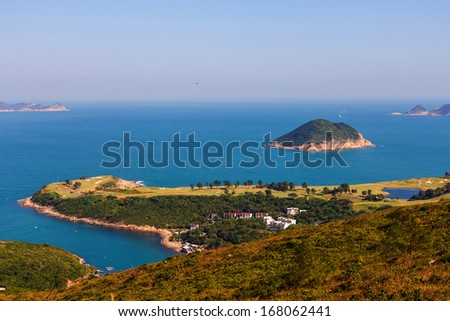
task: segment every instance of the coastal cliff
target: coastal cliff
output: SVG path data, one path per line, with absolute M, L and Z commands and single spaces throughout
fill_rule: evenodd
M 356 149 L 376 146 L 371 142 L 362 136 L 363 135 L 350 126 L 344 123 L 335 123 L 322 119 L 318 119 L 309 122 L 286 134 L 279 137 L 269 144 L 269 147 L 291 149 L 309 151 L 328 151 L 344 149 Z

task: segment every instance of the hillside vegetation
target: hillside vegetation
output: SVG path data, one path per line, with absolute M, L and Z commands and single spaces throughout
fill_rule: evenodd
M 299 227 L 285 231 L 268 238 L 244 244 L 231 246 L 220 249 L 171 258 L 159 263 L 148 265 L 93 280 L 89 280 L 63 291 L 48 293 L 30 294 L 27 299 L 92 300 L 309 300 L 450 300 L 450 235 L 449 231 L 450 201 L 442 200 L 434 203 L 391 209 L 358 216 L 318 226 Z
M 357 130 L 344 123 L 334 123 L 330 121 L 322 119 L 317 119 L 304 124 L 290 132 L 277 138 L 275 141 L 279 143 L 288 142 L 292 142 L 292 146 L 299 146 L 311 142 L 318 142 L 320 143 L 325 142 L 326 138 L 325 136 L 327 132 L 332 132 L 334 140 L 341 141 L 352 140 L 356 140 L 360 138 Z
M 0 299 L 5 295 L 27 290 L 49 290 L 66 288 L 68 280 L 74 280 L 96 272 L 94 268 L 80 264 L 80 258 L 64 250 L 45 244 L 32 244 L 20 242 L 0 241 L 0 286 L 7 290 L 0 292 Z
M 235 211 L 248 211 L 252 212 L 265 211 L 271 214 L 283 214 L 288 207 L 296 207 L 308 210 L 299 220 L 300 223 L 311 224 L 318 221 L 325 222 L 344 218 L 353 215 L 352 202 L 346 199 L 337 199 L 327 200 L 316 198 L 307 199 L 301 198 L 284 198 L 267 195 L 249 193 L 233 196 L 229 195 L 213 196 L 186 196 L 182 195 L 156 196 L 148 198 L 142 197 L 128 197 L 120 199 L 114 196 L 92 195 L 85 195 L 74 198 L 63 198 L 56 192 L 49 193 L 44 190 L 37 193 L 32 197 L 32 202 L 45 206 L 51 206 L 60 213 L 76 217 L 91 218 L 100 220 L 110 223 L 120 223 L 143 225 L 150 225 L 160 228 L 188 228 L 190 223 L 203 223 L 208 221 L 211 214 Z

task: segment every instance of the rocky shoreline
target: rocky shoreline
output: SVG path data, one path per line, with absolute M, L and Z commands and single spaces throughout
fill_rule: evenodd
M 31 201 L 31 197 L 27 197 L 18 201 L 21 206 L 30 208 L 34 209 L 40 213 L 48 216 L 73 222 L 81 223 L 104 227 L 125 230 L 139 232 L 156 233 L 162 237 L 161 244 L 167 248 L 175 251 L 180 252 L 182 248 L 182 244 L 180 242 L 176 242 L 170 241 L 170 237 L 174 234 L 171 230 L 165 229 L 159 229 L 153 226 L 145 225 L 141 226 L 132 224 L 116 223 L 110 223 L 94 219 L 88 218 L 79 218 L 67 215 L 62 214 L 56 211 L 53 207 L 43 206 L 37 204 Z
M 297 150 L 309 151 L 313 152 L 328 151 L 332 151 L 350 149 L 357 149 L 369 147 L 376 147 L 373 143 L 363 137 L 361 133 L 358 133 L 359 139 L 354 140 L 338 141 L 333 140 L 330 142 L 311 142 L 298 146 L 286 146 L 281 143 L 275 142 L 268 144 L 268 147 L 288 149 Z

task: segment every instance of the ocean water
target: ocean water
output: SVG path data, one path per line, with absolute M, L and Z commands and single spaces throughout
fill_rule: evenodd
M 149 186 L 184 186 L 194 183 L 228 179 L 232 181 L 261 180 L 266 182 L 288 180 L 299 184 L 306 182 L 311 185 L 338 184 L 345 182 L 350 184 L 417 177 L 441 175 L 450 169 L 450 117 L 390 117 L 389 111 L 406 111 L 417 103 L 412 101 L 380 102 L 211 102 L 207 103 L 83 102 L 66 103 L 72 111 L 65 113 L 0 113 L 0 239 L 15 240 L 56 245 L 85 258 L 87 262 L 103 270 L 108 266 L 114 266 L 118 270 L 161 260 L 176 253 L 161 246 L 159 236 L 151 234 L 133 233 L 67 222 L 47 217 L 19 206 L 17 200 L 30 195 L 48 183 L 61 180 L 109 174 L 132 180 L 140 180 Z M 284 158 L 278 154 L 278 150 L 269 150 L 278 167 L 269 169 L 263 162 L 253 168 L 238 167 L 239 161 L 249 159 L 235 151 L 232 168 L 221 167 L 179 168 L 170 163 L 166 168 L 139 167 L 134 150 L 130 168 L 105 168 L 100 166 L 102 160 L 111 160 L 101 154 L 102 145 L 110 140 L 121 141 L 124 132 L 130 132 L 132 140 L 143 141 L 168 141 L 178 132 L 183 140 L 188 134 L 195 133 L 196 139 L 203 143 L 214 140 L 225 145 L 231 141 L 262 141 L 264 134 L 269 133 L 275 138 L 314 118 L 324 118 L 334 121 L 343 121 L 354 127 L 378 147 L 340 152 L 342 157 L 348 166 L 342 167 L 334 162 L 332 166 L 285 168 L 283 161 L 292 158 L 294 152 L 286 150 Z M 438 106 L 446 102 L 432 101 L 420 103 L 430 106 Z M 315 153 L 311 159 L 324 159 L 324 153 Z M 265 148 L 260 148 L 255 151 L 262 157 Z

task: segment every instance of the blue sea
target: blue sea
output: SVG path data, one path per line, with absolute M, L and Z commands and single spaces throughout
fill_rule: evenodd
M 406 111 L 418 103 L 411 101 L 367 101 L 356 102 L 200 102 L 153 103 L 137 102 L 65 102 L 71 112 L 51 113 L 0 113 L 0 239 L 52 244 L 61 247 L 82 257 L 89 263 L 102 270 L 107 266 L 114 266 L 116 271 L 160 260 L 176 254 L 160 245 L 160 239 L 158 235 L 120 231 L 57 220 L 19 206 L 16 200 L 29 196 L 48 183 L 68 179 L 109 174 L 131 180 L 143 181 L 146 186 L 185 186 L 199 182 L 211 182 L 215 179 L 237 181 L 253 180 L 266 182 L 287 180 L 299 184 L 306 182 L 311 185 L 339 184 L 345 182 L 350 184 L 428 176 L 438 176 L 450 170 L 450 117 L 389 117 L 390 111 Z M 232 141 L 244 142 L 249 141 L 261 142 L 265 134 L 270 133 L 275 138 L 316 117 L 348 123 L 378 146 L 371 148 L 341 152 L 340 155 L 348 166 L 342 167 L 335 162 L 330 166 L 285 168 L 283 160 L 292 158 L 293 151 L 286 151 L 283 157 L 277 149 L 270 152 L 278 167 L 269 167 L 262 162 L 253 168 L 239 168 L 239 162 L 249 158 L 233 151 L 233 167 L 222 166 L 218 168 L 194 167 L 179 168 L 171 162 L 166 168 L 139 167 L 135 150 L 129 167 L 104 168 L 100 165 L 103 160 L 111 160 L 102 154 L 102 145 L 109 141 L 121 141 L 124 132 L 130 133 L 132 140 L 143 142 L 154 141 L 157 147 L 161 141 L 170 141 L 177 132 L 183 140 L 193 132 L 199 142 L 216 141 L 224 145 Z M 446 101 L 419 102 L 431 107 L 439 106 Z M 324 159 L 324 153 L 315 153 L 312 159 Z M 262 157 L 265 148 L 259 148 L 255 152 Z M 154 159 L 160 159 L 157 151 Z

